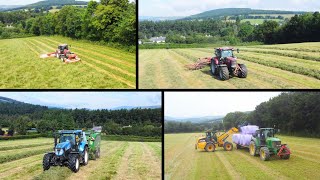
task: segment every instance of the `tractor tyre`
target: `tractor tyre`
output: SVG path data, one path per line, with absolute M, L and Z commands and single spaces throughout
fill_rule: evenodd
M 264 161 L 268 161 L 270 158 L 270 153 L 268 148 L 266 147 L 262 147 L 260 150 L 260 159 Z
M 215 150 L 215 145 L 211 143 L 210 143 L 206 145 L 205 150 L 205 151 L 210 152 L 214 152 Z
M 50 162 L 53 156 L 52 154 L 45 154 L 43 158 L 43 169 L 44 171 L 49 169 L 50 167 Z
M 239 71 L 238 73 L 238 77 L 241 78 L 246 78 L 248 73 L 247 67 L 243 64 L 239 64 L 239 65 L 242 70 L 243 71 Z
M 86 146 L 84 152 L 82 159 L 82 165 L 84 165 L 84 166 L 88 164 L 89 158 L 88 146 L 87 148 Z
M 250 155 L 255 156 L 257 153 L 257 148 L 254 142 L 255 141 L 251 141 L 249 147 L 249 149 Z
M 80 167 L 80 162 L 78 156 L 78 154 L 69 154 L 68 165 L 69 169 L 75 173 L 79 171 Z
M 223 146 L 225 151 L 232 151 L 233 149 L 233 144 L 229 142 L 225 142 Z
M 237 144 L 236 143 L 236 148 L 239 149 L 243 148 L 242 147 L 241 145 Z
M 212 58 L 210 66 L 211 74 L 214 76 L 218 74 L 217 67 L 215 64 L 213 59 Z
M 100 147 L 99 147 L 96 152 L 95 154 L 96 158 L 100 158 Z
M 223 66 L 224 67 L 220 67 L 219 70 L 219 74 L 220 80 L 224 81 L 229 79 L 229 71 L 227 67 Z

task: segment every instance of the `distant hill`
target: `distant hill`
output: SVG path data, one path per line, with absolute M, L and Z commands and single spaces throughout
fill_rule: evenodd
M 12 99 L 5 97 L 0 96 L 0 103 L 24 103 L 13 99 Z
M 159 105 L 155 105 L 157 106 L 123 106 L 112 108 L 112 110 L 116 110 L 125 109 L 129 110 L 138 108 L 145 109 L 157 109 L 162 107 Z
M 139 16 L 139 20 L 140 22 L 143 21 L 162 21 L 171 20 L 175 20 L 185 18 L 180 16 L 165 17 L 161 17 L 147 16 Z
M 276 14 L 303 14 L 308 12 L 298 11 L 289 11 L 269 10 L 263 10 L 247 8 L 224 8 L 222 9 L 217 9 L 203 12 L 203 13 L 193 15 L 183 18 L 182 20 L 204 19 L 210 19 L 210 18 L 214 19 L 218 19 L 225 16 L 247 15 L 252 14 L 271 14 L 269 15 Z
M 184 122 L 189 122 L 187 121 L 194 123 L 208 123 L 216 121 L 222 121 L 222 120 L 224 116 L 211 116 L 197 117 L 187 118 L 175 117 L 165 116 L 165 121 L 169 121 Z
M 56 6 L 73 5 L 86 5 L 89 3 L 85 1 L 67 0 L 43 0 L 45 1 L 40 1 L 36 3 L 31 4 L 23 6 L 21 6 L 13 8 L 6 9 L 6 11 L 19 10 L 23 9 L 42 8 L 48 8 L 52 6 Z
M 23 6 L 21 5 L 0 5 L 0 11 L 5 11 L 9 9 L 18 8 Z

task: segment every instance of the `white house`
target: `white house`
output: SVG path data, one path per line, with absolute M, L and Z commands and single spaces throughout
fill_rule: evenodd
M 143 43 L 142 42 L 139 38 L 138 43 L 139 45 Z
M 156 43 L 165 43 L 166 37 L 165 37 L 159 36 L 161 37 L 153 37 L 149 39 L 151 42 Z

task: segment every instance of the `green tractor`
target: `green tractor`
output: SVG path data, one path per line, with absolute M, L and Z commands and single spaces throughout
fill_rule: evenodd
M 271 155 L 276 155 L 280 157 L 282 159 L 289 159 L 291 153 L 289 149 L 286 144 L 281 144 L 281 140 L 279 138 L 275 137 L 274 136 L 277 130 L 273 128 L 260 128 L 260 129 L 256 131 L 251 140 L 249 147 L 250 154 L 253 156 L 258 155 L 260 155 L 260 159 L 264 161 L 268 161 L 269 160 Z
M 89 158 L 95 160 L 95 159 L 100 158 L 100 151 L 101 133 L 101 127 L 95 127 L 91 130 L 89 130 L 85 131 L 86 138 L 88 142 L 89 148 Z

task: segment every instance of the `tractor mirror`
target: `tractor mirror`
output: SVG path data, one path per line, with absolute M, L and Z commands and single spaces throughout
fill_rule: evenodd
M 239 53 L 239 49 L 237 49 L 237 53 Z

